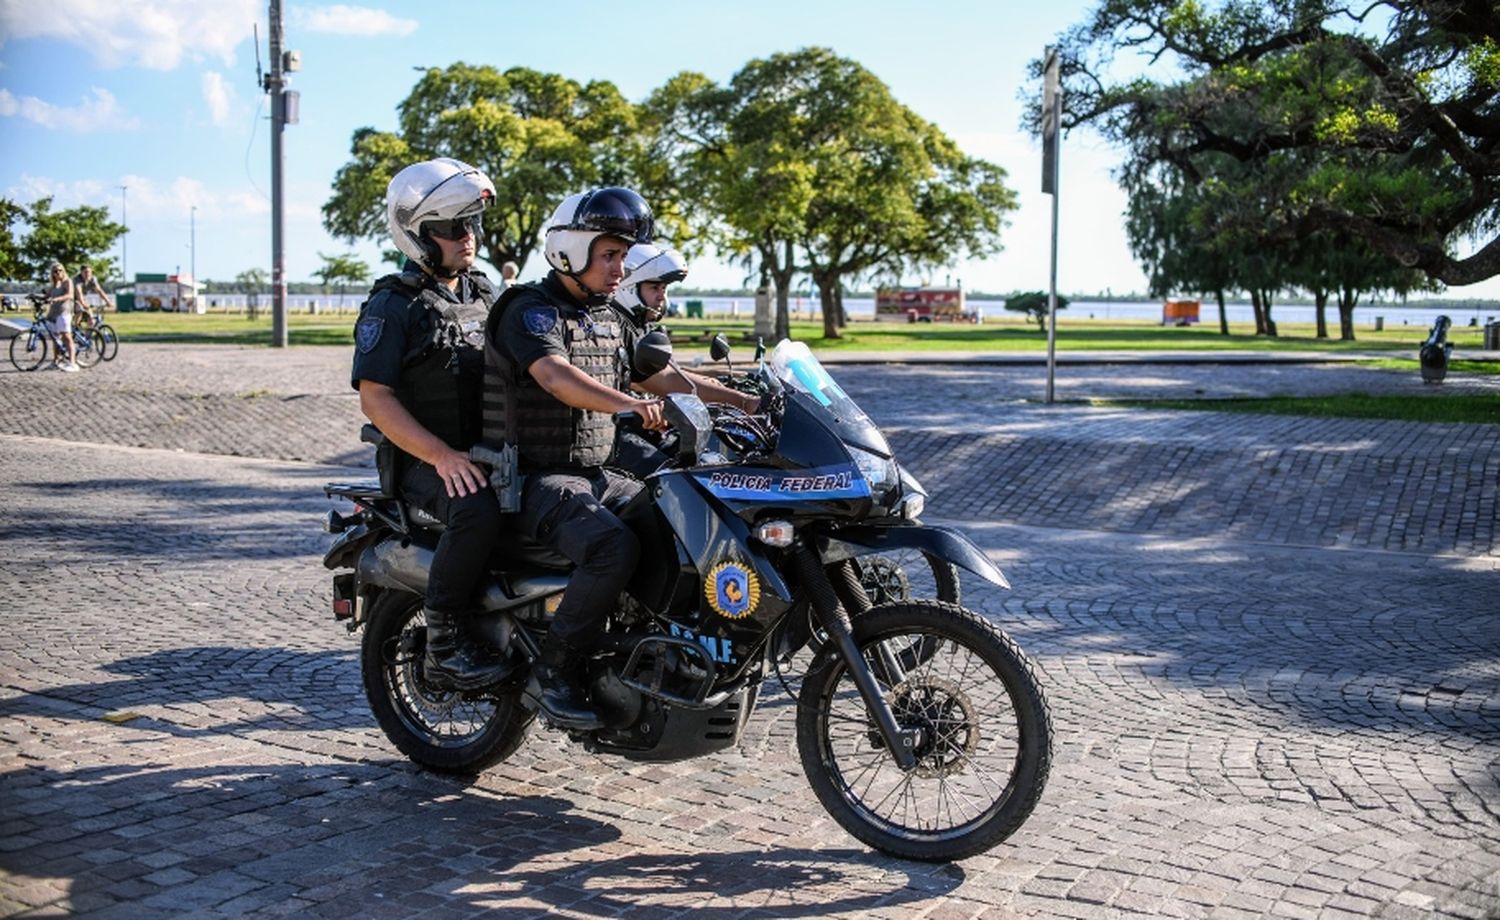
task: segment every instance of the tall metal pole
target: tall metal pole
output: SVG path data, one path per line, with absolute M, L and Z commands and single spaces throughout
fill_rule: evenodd
M 128 230 L 127 199 L 128 185 L 118 186 L 122 192 L 122 216 L 121 223 L 126 228 L 121 238 L 122 246 L 122 261 L 121 270 L 123 283 L 129 283 L 130 279 L 128 271 Z
M 196 205 L 190 207 L 190 276 L 192 280 L 191 294 L 193 294 L 194 312 L 197 312 L 197 306 L 198 280 L 196 274 L 195 218 Z
M 1057 48 L 1047 48 L 1044 66 L 1043 127 L 1043 141 L 1044 153 L 1042 191 L 1052 196 L 1051 263 L 1047 313 L 1048 321 L 1047 376 L 1045 401 L 1048 405 L 1054 402 L 1055 388 L 1055 336 L 1057 320 L 1057 284 L 1060 181 L 1060 140 L 1062 109 L 1062 88 L 1060 82 L 1060 60 Z
M 281 0 L 269 0 L 270 33 L 269 38 L 270 71 L 266 85 L 271 98 L 272 272 L 273 317 L 272 347 L 284 347 L 288 346 L 287 315 L 287 284 L 285 275 L 283 189 L 283 132 L 286 119 L 282 51 L 283 34 Z

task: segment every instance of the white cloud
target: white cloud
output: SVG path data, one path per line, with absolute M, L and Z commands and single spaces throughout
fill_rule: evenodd
M 108 90 L 91 86 L 91 95 L 85 97 L 79 105 L 71 107 L 58 106 L 32 96 L 17 97 L 0 87 L 0 116 L 21 118 L 47 128 L 83 133 L 100 130 L 132 130 L 140 126 L 138 119 L 128 116 L 120 109 L 114 96 Z
M 194 60 L 212 56 L 233 65 L 235 47 L 252 36 L 252 26 L 264 18 L 266 6 L 257 0 L 135 0 L 126 3 L 119 0 L 0 0 L 0 40 L 46 37 L 66 41 L 89 50 L 101 67 L 116 67 L 131 63 L 148 69 L 168 71 L 175 69 L 186 55 Z
M 215 71 L 205 71 L 201 78 L 201 88 L 204 99 L 208 107 L 213 124 L 222 127 L 228 123 L 234 93 L 221 74 Z
M 367 37 L 384 35 L 405 36 L 412 34 L 420 25 L 417 20 L 398 18 L 384 11 L 364 7 L 340 4 L 293 11 L 293 22 L 300 30 L 351 36 Z
M 23 174 L 18 184 L 5 190 L 3 196 L 15 201 L 30 202 L 42 197 L 53 197 L 53 209 L 63 209 L 85 204 L 110 207 L 112 216 L 118 218 L 122 195 L 120 186 L 128 187 L 123 196 L 128 204 L 128 217 L 133 231 L 145 224 L 161 221 L 187 223 L 191 209 L 197 207 L 196 219 L 201 223 L 213 220 L 233 220 L 270 213 L 269 200 L 250 189 L 211 186 L 196 178 L 181 176 L 166 181 L 131 174 L 112 179 L 86 179 L 66 181 Z

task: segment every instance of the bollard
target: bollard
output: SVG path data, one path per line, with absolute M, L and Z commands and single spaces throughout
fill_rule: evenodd
M 1453 347 L 1452 343 L 1446 341 L 1446 334 L 1451 325 L 1450 317 L 1440 314 L 1434 324 L 1429 336 L 1420 349 L 1419 356 L 1423 383 L 1441 383 L 1446 376 L 1449 358 Z
M 1483 332 L 1483 346 L 1485 350 L 1500 350 L 1500 321 L 1490 321 L 1485 324 Z

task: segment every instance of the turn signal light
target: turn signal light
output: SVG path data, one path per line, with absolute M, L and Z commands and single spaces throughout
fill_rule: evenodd
M 791 545 L 795 535 L 794 527 L 790 522 L 778 520 L 769 520 L 758 524 L 753 531 L 753 536 L 760 542 L 766 545 L 779 548 Z

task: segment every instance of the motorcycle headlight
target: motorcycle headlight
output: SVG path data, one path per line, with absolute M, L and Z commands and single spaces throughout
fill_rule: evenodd
M 893 460 L 850 445 L 846 445 L 851 456 L 860 472 L 874 493 L 884 492 L 896 485 L 898 475 L 896 465 Z

